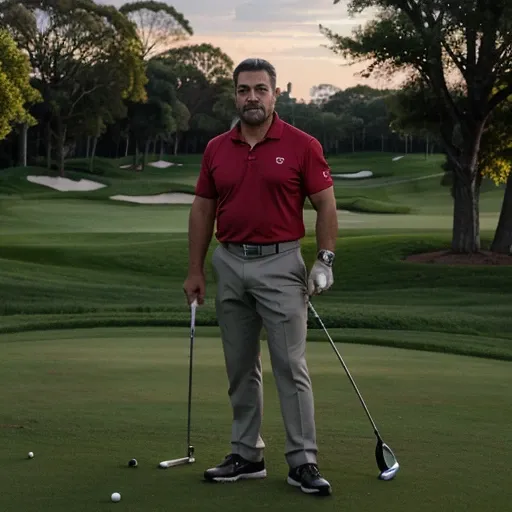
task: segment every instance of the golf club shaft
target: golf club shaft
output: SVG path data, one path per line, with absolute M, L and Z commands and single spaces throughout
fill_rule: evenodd
M 188 396 L 188 412 L 187 435 L 187 450 L 189 450 L 191 443 L 191 413 L 192 391 L 192 382 L 193 360 L 193 351 L 195 332 L 195 316 L 197 303 L 195 300 L 191 305 L 191 316 L 190 339 L 189 369 Z
M 380 435 L 361 394 L 358 389 L 356 384 L 350 373 L 350 372 L 343 359 L 336 347 L 328 331 L 320 317 L 314 308 L 310 301 L 308 303 L 309 307 L 320 324 L 328 338 L 331 345 L 335 352 L 347 375 L 358 396 L 369 419 L 373 427 L 375 435 L 380 439 Z

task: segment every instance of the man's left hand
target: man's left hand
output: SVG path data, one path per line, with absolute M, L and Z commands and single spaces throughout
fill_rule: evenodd
M 310 296 L 319 294 L 329 289 L 333 285 L 334 281 L 332 268 L 319 260 L 316 260 L 310 272 L 308 280 L 308 292 Z

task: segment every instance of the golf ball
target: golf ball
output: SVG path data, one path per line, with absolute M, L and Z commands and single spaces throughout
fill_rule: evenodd
M 116 492 L 114 492 L 111 496 L 111 500 L 114 502 L 119 502 L 121 500 L 121 496 L 120 493 Z
M 131 459 L 128 464 L 130 465 L 128 466 L 134 467 L 138 465 L 138 463 L 136 459 Z
M 28 454 L 28 458 L 32 458 L 34 457 L 34 453 L 33 452 L 29 452 Z

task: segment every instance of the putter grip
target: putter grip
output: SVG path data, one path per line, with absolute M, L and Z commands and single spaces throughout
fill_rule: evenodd
M 191 306 L 191 329 L 193 330 L 195 327 L 196 310 L 197 306 L 197 299 L 196 299 L 191 303 L 190 308 Z

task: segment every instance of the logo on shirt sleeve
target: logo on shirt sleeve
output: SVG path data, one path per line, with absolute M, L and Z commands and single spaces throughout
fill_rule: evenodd
M 324 178 L 328 179 L 330 178 L 330 174 L 329 171 L 323 171 L 323 174 Z
M 282 157 L 277 157 L 276 159 L 276 163 L 280 165 L 282 165 L 284 163 L 285 159 Z

